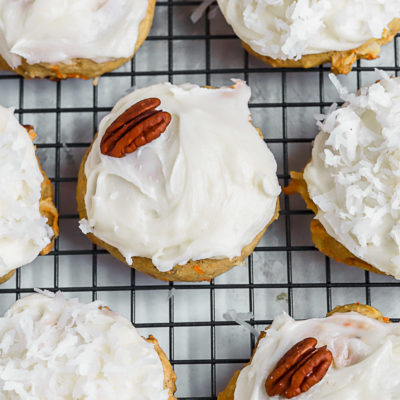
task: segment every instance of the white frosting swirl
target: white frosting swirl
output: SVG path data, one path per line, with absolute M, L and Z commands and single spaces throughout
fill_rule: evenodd
M 99 238 L 119 249 L 130 264 L 132 256 L 148 257 L 160 271 L 166 271 L 189 261 L 210 258 L 232 258 L 241 254 L 242 248 L 249 244 L 273 217 L 280 188 L 276 176 L 276 163 L 272 154 L 259 135 L 258 131 L 249 121 L 249 109 L 250 87 L 238 80 L 233 88 L 210 89 L 188 84 L 177 86 L 167 83 L 156 85 L 135 91 L 119 101 L 110 114 L 101 121 L 98 136 L 86 161 L 87 192 L 85 198 L 88 220 L 82 228 L 85 233 L 91 230 Z M 126 109 L 140 100 L 157 96 L 161 101 L 160 109 L 172 114 L 172 120 L 166 131 L 157 139 L 120 159 L 101 154 L 99 143 L 107 127 Z
M 0 54 L 7 61 L 9 65 L 15 68 L 21 63 L 21 57 L 25 58 L 29 64 L 44 62 L 52 63 L 67 62 L 75 58 L 87 58 L 99 62 L 132 56 L 137 41 L 139 25 L 145 16 L 148 6 L 148 0 L 15 0 L 0 0 Z
M 237 381 L 234 400 L 254 400 L 281 399 L 285 398 L 280 396 L 268 397 L 265 388 L 265 380 L 275 367 L 280 358 L 294 345 L 306 337 L 315 337 L 318 341 L 317 347 L 327 345 L 328 349 L 332 352 L 334 361 L 323 379 L 308 391 L 294 398 L 298 400 L 374 400 L 378 399 L 393 400 L 400 399 L 400 323 L 387 324 L 352 312 L 350 313 L 337 313 L 327 318 L 296 321 L 285 314 L 276 318 L 270 328 L 266 332 L 266 337 L 260 340 L 251 364 L 242 370 Z
M 168 400 L 168 390 L 164 388 L 164 375 L 162 363 L 153 345 L 145 341 L 127 319 L 102 307 L 102 303 L 98 301 L 87 304 L 80 303 L 75 299 L 66 299 L 59 293 L 54 297 L 38 294 L 28 296 L 16 302 L 0 321 L 0 400 L 68 400 L 75 399 L 98 400 Z
M 349 94 L 341 87 L 342 98 L 348 102 L 341 108 L 329 111 L 320 125 L 321 131 L 315 139 L 311 161 L 305 169 L 304 176 L 311 199 L 318 207 L 317 219 L 321 222 L 327 232 L 356 256 L 384 272 L 400 279 L 400 117 L 400 78 L 383 80 L 361 90 L 358 95 Z
M 236 34 L 258 54 L 284 60 L 289 59 L 298 59 L 305 55 L 330 51 L 348 50 L 356 48 L 370 39 L 375 38 L 381 38 L 383 31 L 393 19 L 400 16 L 400 0 L 232 0 L 218 0 L 219 5 L 227 21 L 232 27 Z
M 20 125 L 14 116 L 12 110 L 0 106 L 0 184 L 3 189 L 0 193 L 0 277 L 6 274 L 15 268 L 22 266 L 34 260 L 42 249 L 47 245 L 54 234 L 52 230 L 47 224 L 47 218 L 42 217 L 39 210 L 39 202 L 41 195 L 41 184 L 43 177 L 38 164 L 33 143 L 24 127 Z

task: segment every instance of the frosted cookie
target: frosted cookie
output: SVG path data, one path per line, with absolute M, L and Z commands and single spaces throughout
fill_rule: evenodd
M 359 59 L 373 59 L 378 57 L 381 45 L 391 41 L 400 29 L 400 2 L 391 0 L 317 0 L 313 1 L 299 0 L 282 0 L 278 1 L 258 0 L 218 0 L 219 6 L 226 19 L 242 42 L 245 49 L 273 67 L 308 68 L 331 62 L 333 73 L 347 73 L 351 71 L 353 63 Z
M 101 121 L 98 135 L 82 161 L 78 179 L 77 200 L 82 229 L 93 242 L 108 250 L 111 254 L 136 269 L 163 280 L 195 281 L 208 280 L 243 262 L 257 244 L 268 226 L 278 215 L 278 197 L 280 190 L 276 174 L 276 161 L 257 130 L 251 123 L 248 105 L 251 90 L 243 81 L 235 81 L 235 86 L 214 89 L 189 84 L 179 85 L 164 83 L 137 90 L 121 99 L 109 114 Z
M 55 237 L 58 236 L 58 214 L 52 200 L 53 196 L 53 189 L 49 179 L 41 167 L 35 153 L 35 147 L 32 142 L 36 135 L 31 126 L 25 126 L 20 125 L 14 115 L 12 110 L 0 106 L 0 180 L 3 190 L 0 191 L 0 284 L 12 277 L 15 269 L 31 262 L 40 254 L 46 254 L 51 251 Z
M 1 398 L 5 400 L 70 400 L 74 399 L 129 400 L 174 400 L 175 382 L 176 378 L 170 363 L 154 337 L 142 338 L 129 320 L 105 307 L 99 300 L 88 304 L 79 303 L 76 299 L 65 299 L 61 293 L 54 295 L 46 292 L 25 297 L 14 304 L 0 320 L 0 382 Z
M 236 372 L 225 390 L 219 394 L 218 400 L 258 400 L 294 398 L 300 400 L 346 399 L 346 400 L 400 399 L 399 377 L 400 369 L 400 323 L 392 323 L 373 307 L 357 304 L 336 307 L 326 318 L 310 319 L 297 322 L 286 314 L 276 317 L 271 326 L 261 333 L 251 359 L 242 370 Z
M 307 165 L 302 173 L 291 172 L 293 180 L 285 190 L 287 194 L 300 193 L 316 216 L 311 225 L 312 237 L 317 248 L 337 261 L 400 278 L 400 139 L 400 79 L 391 79 L 384 77 L 382 81 L 361 89 L 358 94 L 349 94 L 345 89 L 338 86 L 345 103 L 343 107 L 330 110 L 318 124 L 321 130 L 314 142 L 311 161 Z
M 11 70 L 27 78 L 49 78 L 53 79 L 80 78 L 86 79 L 94 78 L 119 67 L 131 59 L 148 35 L 152 24 L 156 0 L 34 0 L 0 0 L 0 69 Z

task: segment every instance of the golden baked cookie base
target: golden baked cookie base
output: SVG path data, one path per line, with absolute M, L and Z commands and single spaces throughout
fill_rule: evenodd
M 176 375 L 166 355 L 159 345 L 158 341 L 151 335 L 147 338 L 145 338 L 146 341 L 154 345 L 154 348 L 158 355 L 161 361 L 163 367 L 164 377 L 164 389 L 168 389 L 169 393 L 168 400 L 176 400 L 174 394 L 176 390 L 176 386 L 175 383 L 176 379 Z
M 360 59 L 376 59 L 379 55 L 381 46 L 393 40 L 396 33 L 400 31 L 400 19 L 396 18 L 388 25 L 388 29 L 384 30 L 382 38 L 369 40 L 358 48 L 346 51 L 333 51 L 316 54 L 305 55 L 298 60 L 286 60 L 276 59 L 266 56 L 261 55 L 256 52 L 246 43 L 242 42 L 243 47 L 249 52 L 261 60 L 274 67 L 285 68 L 304 68 L 306 69 L 318 66 L 325 63 L 331 62 L 331 71 L 336 74 L 348 74 L 352 69 L 354 63 Z
M 0 277 L 0 284 L 5 283 L 7 281 L 14 275 L 15 271 L 16 270 L 13 270 L 11 271 L 5 275 L 1 276 Z
M 43 180 L 41 186 L 41 197 L 39 201 L 39 210 L 42 216 L 47 218 L 47 225 L 51 227 L 53 231 L 54 235 L 51 240 L 51 241 L 45 248 L 41 250 L 40 254 L 45 255 L 49 253 L 52 249 L 56 238 L 59 234 L 58 219 L 58 213 L 56 208 L 53 202 L 53 187 L 47 175 L 41 166 L 38 157 L 37 159 L 38 165 L 43 176 Z M 15 271 L 13 270 L 3 276 L 0 276 L 0 284 L 4 283 L 12 277 Z M 27 128 L 28 133 L 32 139 L 36 137 L 36 133 L 31 128 Z
M 120 67 L 132 58 L 136 52 L 146 39 L 152 25 L 155 9 L 156 0 L 149 0 L 149 6 L 146 15 L 139 25 L 138 36 L 137 42 L 132 56 L 125 58 L 121 58 L 101 63 L 98 63 L 90 59 L 82 58 L 73 59 L 70 63 L 56 63 L 58 64 L 44 63 L 28 64 L 23 57 L 21 65 L 14 69 L 0 56 L 0 70 L 9 70 L 17 73 L 27 79 L 40 78 L 48 78 L 52 80 L 57 80 L 71 78 L 92 79 L 114 70 Z
M 379 310 L 375 308 L 368 305 L 364 305 L 355 303 L 336 307 L 326 315 L 329 316 L 335 313 L 357 312 L 365 316 L 385 322 L 389 322 L 388 319 L 383 317 Z M 236 383 L 239 376 L 241 370 L 237 370 L 234 374 L 224 391 L 220 392 L 217 399 L 220 400 L 233 400 L 236 387 Z M 243 368 L 251 364 L 253 358 L 260 340 L 266 336 L 266 331 L 264 330 L 260 335 L 254 348 L 252 356 L 249 362 Z
M 154 278 L 166 281 L 186 281 L 191 282 L 208 281 L 238 265 L 243 264 L 245 259 L 251 254 L 270 224 L 278 218 L 280 209 L 279 204 L 279 199 L 277 199 L 275 214 L 270 221 L 260 233 L 254 238 L 252 242 L 243 248 L 240 256 L 236 257 L 231 260 L 227 258 L 218 260 L 210 259 L 206 259 L 194 261 L 192 260 L 184 265 L 175 266 L 172 270 L 166 272 L 162 272 L 157 269 L 149 258 L 141 257 L 132 257 L 133 264 L 129 266 Z M 83 169 L 93 144 L 92 142 L 83 159 L 79 170 L 77 190 L 77 202 L 80 219 L 84 218 L 87 219 L 87 213 L 84 199 L 86 194 L 87 179 Z M 90 233 L 87 235 L 93 243 L 105 249 L 116 258 L 128 265 L 124 256 L 120 253 L 118 249 L 101 240 L 94 235 Z
M 312 235 L 312 239 L 316 247 L 323 253 L 329 257 L 339 262 L 352 266 L 358 267 L 371 272 L 387 275 L 382 271 L 364 261 L 357 257 L 330 235 L 328 233 L 318 219 L 313 219 L 310 226 Z M 284 188 L 283 192 L 288 195 L 299 193 L 304 200 L 308 208 L 316 214 L 318 213 L 318 208 L 312 200 L 309 195 L 306 181 L 303 178 L 303 174 L 301 171 L 300 173 L 292 171 L 290 174 L 292 179 L 288 187 Z

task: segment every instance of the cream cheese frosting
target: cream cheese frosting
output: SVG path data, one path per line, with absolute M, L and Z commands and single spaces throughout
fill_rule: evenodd
M 148 0 L 42 0 L 0 0 L 0 54 L 13 69 L 20 65 L 23 57 L 30 64 L 43 62 L 52 63 L 67 62 L 75 58 L 85 58 L 100 62 L 132 56 L 137 41 L 140 22 L 144 19 L 148 6 Z
M 17 301 L 0 320 L 0 400 L 70 400 L 74 399 L 97 400 L 168 400 L 168 390 L 164 388 L 164 374 L 162 364 L 153 344 L 146 342 L 127 319 L 103 307 L 99 301 L 87 304 L 80 303 L 75 299 L 66 299 L 60 292 L 55 295 L 34 294 Z
M 274 215 L 280 189 L 276 174 L 276 163 L 272 154 L 260 136 L 258 131 L 249 121 L 250 112 L 248 106 L 251 90 L 243 81 L 236 81 L 234 87 L 225 87 L 218 89 L 202 88 L 192 84 L 176 85 L 168 83 L 159 84 L 135 91 L 120 100 L 108 116 L 101 121 L 98 134 L 87 159 L 84 170 L 87 180 L 85 203 L 88 219 L 80 222 L 84 233 L 93 232 L 95 236 L 117 248 L 130 264 L 133 256 L 149 257 L 160 271 L 167 271 L 190 260 L 233 258 L 261 232 Z M 161 99 L 160 109 L 170 113 L 172 117 L 171 123 L 159 138 L 120 159 L 101 154 L 99 145 L 104 132 L 117 117 L 133 104 L 150 96 Z
M 400 279 L 400 79 L 390 79 L 384 76 L 382 80 L 368 87 L 362 88 L 358 94 L 350 94 L 338 85 L 336 78 L 332 74 L 331 78 L 339 88 L 343 99 L 347 102 L 343 107 L 331 110 L 319 123 L 321 131 L 315 139 L 311 160 L 304 170 L 304 178 L 307 184 L 309 195 L 318 208 L 317 218 L 329 234 L 359 258 L 386 273 Z
M 400 0 L 218 0 L 218 4 L 227 21 L 231 25 L 237 36 L 251 47 L 256 53 L 276 59 L 298 59 L 305 55 L 325 52 L 355 49 L 367 41 L 374 38 L 378 39 L 382 37 L 383 31 L 393 19 L 400 16 Z
M 280 358 L 295 344 L 308 337 L 315 337 L 318 341 L 318 347 L 326 345 L 333 355 L 333 362 L 327 373 L 322 380 L 306 392 L 294 398 L 300 400 L 343 400 L 374 400 L 378 399 L 393 400 L 400 400 L 400 324 L 381 322 L 354 312 L 349 313 L 336 313 L 326 318 L 296 321 L 285 314 L 277 317 L 266 332 L 266 336 L 260 340 L 251 363 L 241 371 L 237 381 L 233 400 L 255 400 L 280 399 L 285 397 L 278 396 L 268 397 L 265 388 L 265 380 L 275 367 Z
M 39 207 L 39 201 L 41 197 L 41 185 L 43 177 L 39 167 L 32 141 L 24 127 L 20 125 L 14 115 L 12 110 L 0 106 L 0 185 L 4 189 L 0 191 L 0 277 L 17 268 L 34 260 L 42 249 L 47 245 L 54 234 L 52 230 L 47 224 L 47 219 L 40 214 Z

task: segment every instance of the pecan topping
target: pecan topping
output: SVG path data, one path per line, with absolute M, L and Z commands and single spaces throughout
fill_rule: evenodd
M 114 121 L 107 129 L 101 141 L 100 147 L 102 154 L 114 157 L 120 158 L 134 151 L 139 147 L 149 143 L 160 136 L 165 131 L 171 120 L 171 115 L 167 112 L 154 109 L 162 103 L 158 98 L 147 98 L 135 104 L 129 108 Z
M 306 338 L 295 345 L 280 359 L 275 368 L 268 377 L 265 383 L 266 392 L 270 396 L 282 395 L 289 399 L 307 391 L 324 377 L 328 370 L 332 362 L 333 358 L 332 353 L 324 346 L 316 349 L 317 341 L 315 338 Z

